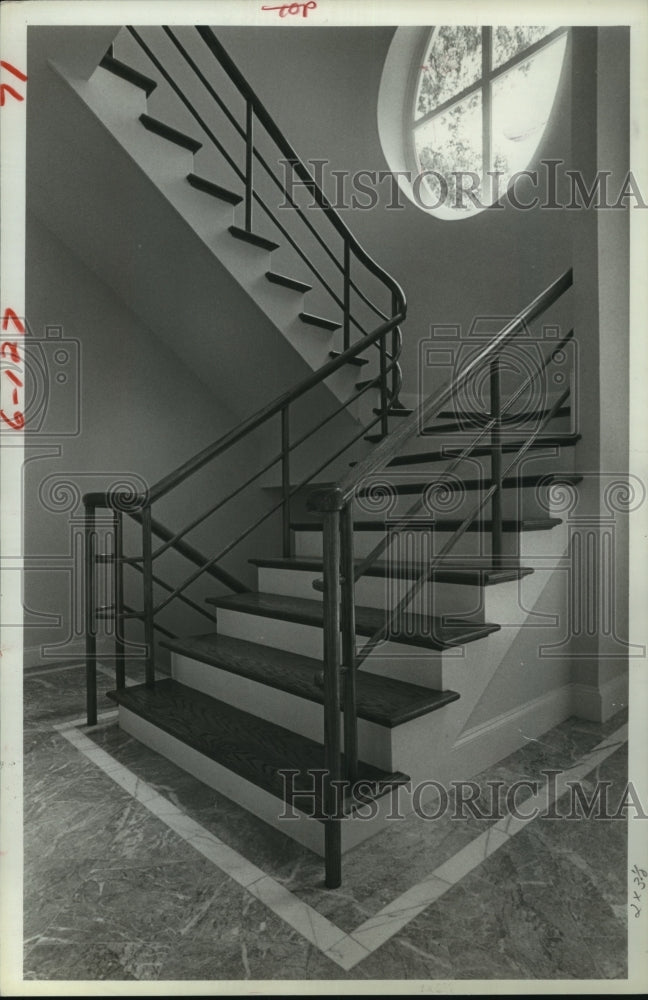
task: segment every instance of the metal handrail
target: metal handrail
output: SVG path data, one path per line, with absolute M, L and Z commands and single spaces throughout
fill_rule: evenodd
M 504 345 L 517 335 L 526 325 L 542 313 L 573 284 L 573 273 L 571 267 L 505 325 L 489 344 L 470 361 L 457 376 L 448 379 L 434 394 L 430 396 L 385 439 L 376 446 L 368 456 L 352 469 L 333 488 L 320 490 L 310 498 L 309 505 L 310 509 L 321 512 L 342 509 L 350 500 L 361 483 L 372 474 L 385 468 L 389 461 L 398 454 L 409 440 L 416 435 L 419 429 L 437 416 L 446 404 L 469 379 L 484 362 L 499 354 Z

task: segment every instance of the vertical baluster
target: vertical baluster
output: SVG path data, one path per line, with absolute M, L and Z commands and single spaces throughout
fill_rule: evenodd
M 397 358 L 399 350 L 399 332 L 397 326 L 392 332 L 392 360 L 391 383 L 391 403 L 394 407 L 400 405 L 398 398 L 399 387 L 398 382 L 398 375 Z M 392 292 L 392 304 L 391 302 L 392 317 L 397 314 L 399 307 L 398 297 L 395 292 Z
M 115 611 L 115 635 L 114 639 L 115 659 L 115 676 L 117 689 L 125 688 L 125 656 L 124 633 L 124 585 L 123 562 L 123 515 L 121 511 L 114 510 L 113 515 L 114 545 L 114 555 L 113 600 Z
M 290 485 L 290 441 L 289 406 L 285 406 L 281 411 L 281 445 L 282 467 L 282 496 L 283 500 L 282 513 L 282 549 L 284 558 L 289 558 L 291 554 L 291 508 Z
M 386 343 L 386 335 L 383 335 L 380 340 L 380 433 L 385 437 L 388 433 L 388 411 L 389 403 L 387 366 Z
M 350 265 L 350 252 L 349 239 L 345 235 L 344 242 L 344 280 L 343 297 L 344 309 L 343 332 L 343 350 L 350 348 L 350 300 L 351 288 Z
M 245 171 L 245 228 L 247 232 L 252 232 L 253 186 L 253 110 L 251 101 L 248 99 L 246 105 L 246 148 Z
M 356 643 L 355 624 L 353 504 L 349 502 L 341 514 L 342 635 L 342 661 L 344 669 L 343 681 L 344 737 L 344 748 L 347 780 L 352 783 L 356 781 L 358 772 L 357 702 L 356 697 Z
M 492 498 L 492 560 L 494 566 L 501 566 L 503 550 L 502 509 L 502 462 L 501 417 L 501 364 L 499 358 L 495 358 L 490 365 L 490 380 L 491 418 L 494 422 L 491 434 L 491 476 L 492 484 L 495 488 Z
M 94 574 L 95 570 L 96 533 L 95 526 L 95 506 L 86 502 L 85 509 L 85 522 L 84 526 L 85 540 L 85 649 L 86 661 L 86 693 L 87 725 L 96 725 L 97 721 L 96 643 L 95 588 Z
M 324 758 L 325 774 L 324 783 L 325 847 L 326 888 L 337 888 L 341 883 L 341 833 L 338 800 L 341 779 L 340 670 L 340 516 L 338 510 L 323 514 L 324 576 Z
M 145 680 L 148 685 L 153 685 L 155 677 L 154 662 L 153 570 L 152 565 L 152 517 L 151 508 L 148 504 L 142 511 L 143 584 L 144 638 L 146 646 Z

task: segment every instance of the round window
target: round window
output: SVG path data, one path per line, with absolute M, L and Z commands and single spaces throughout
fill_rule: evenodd
M 412 200 L 438 218 L 455 219 L 467 218 L 497 202 L 515 181 L 515 177 L 532 163 L 553 108 L 565 54 L 568 29 L 543 26 L 438 26 L 422 38 L 419 30 L 416 42 L 411 34 L 392 43 L 382 80 L 379 107 L 379 126 L 385 152 L 393 170 L 406 165 L 404 188 Z M 389 110 L 399 103 L 406 111 L 400 128 L 405 153 L 393 163 L 393 125 L 388 124 Z M 408 80 L 402 103 L 390 99 L 385 90 L 396 81 Z M 402 57 L 406 54 L 413 69 L 403 74 Z M 394 60 L 401 63 L 399 73 Z

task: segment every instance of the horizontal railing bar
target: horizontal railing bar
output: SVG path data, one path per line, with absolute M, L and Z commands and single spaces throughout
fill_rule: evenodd
M 235 172 L 241 181 L 245 181 L 245 175 L 185 96 L 181 90 L 149 47 L 133 28 L 127 28 L 149 58 L 170 84 L 196 120 Z M 342 302 L 283 225 L 277 219 L 272 211 L 255 190 L 254 198 L 267 214 L 322 285 L 341 308 Z M 288 199 L 306 225 L 337 267 L 342 270 L 340 263 L 299 207 L 289 195 L 263 156 L 255 146 L 254 154 L 276 185 Z M 199 69 L 167 27 L 162 27 L 217 102 L 241 137 L 245 139 L 245 131 L 206 80 Z M 373 310 L 379 317 L 388 318 L 364 296 L 356 286 L 352 283 L 357 293 Z M 364 334 L 364 330 L 355 319 L 351 317 L 356 328 Z
M 194 108 L 177 83 L 133 27 L 129 25 L 128 30 L 183 103 L 229 164 L 241 181 L 245 180 L 244 174 L 219 140 L 214 134 L 202 117 Z
M 206 26 L 197 26 L 197 31 L 237 88 L 252 104 L 256 117 L 266 130 L 286 159 L 290 161 L 294 171 L 310 188 L 317 203 L 330 220 L 342 237 L 349 240 L 351 248 L 362 264 L 385 284 L 397 295 L 400 303 L 404 307 L 405 301 L 404 294 L 399 284 L 373 260 L 359 243 L 337 212 L 332 207 L 328 199 L 296 152 L 276 124 L 271 116 L 230 57 L 210 27 Z
M 362 663 L 369 653 L 390 633 L 393 624 L 400 614 L 420 591 L 432 575 L 438 564 L 464 534 L 499 487 L 499 483 L 495 483 L 487 489 L 479 501 L 437 553 L 433 555 L 424 571 L 414 584 L 392 611 L 384 625 L 378 630 L 358 653 L 357 662 Z M 539 434 L 553 417 L 570 393 L 569 387 L 558 399 L 540 425 L 532 434 L 520 452 L 518 457 L 522 456 L 532 445 Z M 509 471 L 516 460 L 502 473 L 502 479 Z
M 180 601 L 185 604 L 204 617 L 208 618 L 213 624 L 215 621 L 214 615 L 184 594 L 178 595 Z M 153 582 L 169 592 L 173 590 L 173 586 L 155 574 L 152 577 Z M 143 567 L 137 566 L 138 571 L 143 575 Z
M 399 313 L 389 321 L 385 323 L 317 370 L 245 420 L 235 428 L 194 456 L 177 469 L 166 476 L 150 489 L 148 499 L 149 504 L 159 499 L 184 480 L 264 423 L 287 405 L 292 403 L 314 387 L 323 381 L 353 358 L 364 352 L 369 346 L 391 331 L 405 317 Z
M 523 382 L 518 388 L 505 402 L 501 409 L 501 416 L 504 416 L 526 389 L 533 384 L 550 363 L 555 353 L 563 347 L 573 336 L 573 329 L 553 347 L 536 371 L 527 376 Z M 399 529 L 391 529 L 366 557 L 360 562 L 355 572 L 356 583 L 392 543 Z M 452 474 L 459 464 L 465 460 L 479 445 L 481 439 L 487 435 L 495 424 L 495 420 L 491 419 L 480 429 L 478 435 L 471 440 L 461 452 L 439 476 Z M 407 510 L 405 517 L 418 513 L 425 503 L 423 496 Z M 512 464 L 518 461 L 521 456 L 517 455 Z
M 226 571 L 213 566 L 209 574 L 235 592 L 243 593 L 248 589 L 243 583 Z M 196 565 L 202 565 L 204 556 L 190 544 L 180 541 L 174 545 L 174 550 Z M 165 540 L 169 539 L 173 533 L 156 519 L 152 519 L 151 526 L 153 534 Z M 143 517 L 137 512 L 128 512 L 137 523 L 141 523 Z
M 190 55 L 168 26 L 162 26 L 162 29 L 169 38 L 199 79 L 210 95 L 217 103 L 221 110 L 226 116 L 241 138 L 245 141 L 245 130 L 227 106 L 218 93 L 205 76 L 195 61 Z
M 152 553 L 152 558 L 155 559 L 179 540 L 235 497 L 244 489 L 275 465 L 282 460 L 282 453 L 280 453 L 229 494 L 220 500 L 183 529 L 178 532 L 164 544 Z M 345 409 L 372 386 L 366 386 L 356 392 L 343 403 L 326 416 L 322 421 L 299 438 L 292 442 L 286 453 L 290 453 L 307 440 L 327 423 Z M 388 367 L 387 372 L 389 373 L 393 367 L 393 364 Z
M 165 635 L 169 638 L 174 639 L 178 637 L 169 630 L 162 626 L 154 622 L 153 623 L 153 628 Z M 134 610 L 126 605 L 124 605 L 125 610 L 131 612 Z M 142 617 L 141 613 L 138 617 Z
M 172 600 L 211 566 L 226 555 L 237 545 L 247 537 L 266 520 L 275 513 L 283 506 L 284 498 L 282 498 L 275 506 L 271 508 L 234 540 L 230 543 L 200 569 L 189 577 L 163 602 L 154 609 L 154 614 L 156 614 L 169 604 Z M 340 449 L 300 483 L 290 490 L 289 497 L 292 497 L 333 461 L 337 458 L 369 430 L 379 422 L 380 416 L 372 421 Z
M 364 459 L 344 476 L 338 484 L 329 491 L 322 491 L 318 498 L 318 510 L 340 509 L 349 501 L 358 485 L 371 474 L 384 468 L 391 458 L 401 452 L 404 444 L 417 433 L 419 427 L 434 419 L 448 401 L 486 360 L 501 351 L 502 347 L 528 323 L 542 313 L 571 286 L 573 276 L 570 268 L 549 286 L 507 324 L 482 351 L 474 357 L 456 377 L 448 379 L 441 388 L 427 399 Z

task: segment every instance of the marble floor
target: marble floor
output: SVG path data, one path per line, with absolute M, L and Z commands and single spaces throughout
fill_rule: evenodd
M 489 782 L 500 780 L 501 797 L 516 779 L 544 780 L 542 772 L 553 768 L 581 780 L 590 797 L 596 780 L 610 781 L 611 813 L 628 777 L 624 717 L 618 715 L 604 725 L 571 718 L 479 776 L 485 816 L 466 814 L 456 819 L 450 807 L 436 820 L 410 814 L 345 856 L 343 888 L 329 892 L 323 887 L 321 860 L 120 731 L 105 692 L 114 686 L 107 672 L 100 674 L 100 705 L 106 715 L 94 731 L 81 726 L 84 708 L 83 668 L 71 663 L 25 672 L 24 843 L 24 980 L 156 981 L 333 980 L 618 980 L 627 977 L 627 823 L 623 820 L 537 818 L 518 822 L 488 814 Z

